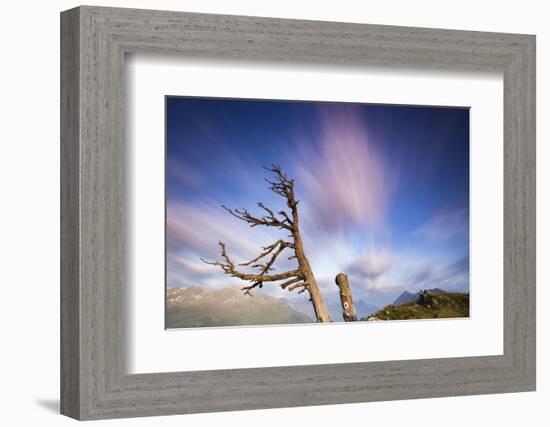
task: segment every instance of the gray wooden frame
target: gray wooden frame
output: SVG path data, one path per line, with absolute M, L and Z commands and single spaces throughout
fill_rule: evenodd
M 506 34 L 233 16 L 93 7 L 84 6 L 61 13 L 61 413 L 79 419 L 94 419 L 299 406 L 475 394 L 527 391 L 535 390 L 535 36 Z M 124 57 L 129 52 L 171 53 L 190 56 L 255 59 L 354 65 L 366 64 L 442 68 L 453 70 L 490 70 L 504 73 L 504 355 L 494 356 L 283 367 L 127 375 L 125 368 L 125 305 L 126 251 L 125 200 Z

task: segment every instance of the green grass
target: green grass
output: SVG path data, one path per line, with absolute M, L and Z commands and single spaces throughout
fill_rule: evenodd
M 428 293 L 425 297 L 421 297 L 415 301 L 397 306 L 389 305 L 374 313 L 368 318 L 373 317 L 379 320 L 398 320 L 421 319 L 446 318 L 452 318 L 469 317 L 469 294 L 465 293 Z M 367 318 L 363 318 L 360 320 L 367 320 Z

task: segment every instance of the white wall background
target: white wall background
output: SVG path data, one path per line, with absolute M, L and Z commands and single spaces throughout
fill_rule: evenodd
M 74 422 L 58 414 L 59 350 L 59 11 L 76 6 L 78 2 L 57 0 L 48 2 L 6 2 L 2 8 L 2 63 L 0 67 L 0 198 L 0 282 L 2 289 L 0 304 L 1 345 L 0 358 L 0 378 L 1 424 L 11 426 L 23 425 L 62 426 Z M 549 132 L 549 125 L 543 121 L 550 115 L 547 77 L 550 73 L 550 30 L 545 2 L 533 0 L 484 2 L 467 0 L 449 2 L 423 0 L 371 2 L 344 0 L 334 2 L 283 0 L 272 1 L 236 0 L 194 0 L 120 1 L 94 1 L 98 5 L 311 19 L 537 34 L 538 76 L 538 207 L 538 392 L 300 408 L 108 421 L 110 425 L 131 426 L 162 425 L 213 426 L 223 425 L 256 426 L 293 425 L 315 423 L 320 427 L 344 424 L 425 426 L 430 425 L 463 426 L 487 421 L 497 426 L 544 425 L 550 420 L 550 371 L 547 363 L 550 338 L 547 326 L 550 312 L 545 311 L 550 293 L 544 286 L 550 279 L 550 270 L 546 261 L 550 255 L 549 223 L 543 219 L 550 217 L 550 169 L 543 166 L 550 161 Z

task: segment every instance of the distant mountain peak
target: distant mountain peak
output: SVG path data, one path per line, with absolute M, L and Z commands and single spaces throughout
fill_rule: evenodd
M 393 303 L 393 305 L 401 305 L 413 301 L 418 297 L 418 293 L 413 294 L 405 290 L 401 294 Z
M 409 292 L 406 290 L 401 293 L 401 294 L 393 303 L 394 306 L 397 306 L 412 302 L 417 300 L 423 290 L 413 293 Z M 433 288 L 431 289 L 426 289 L 425 291 L 433 293 L 445 293 L 447 292 L 438 288 Z
M 176 303 L 180 301 L 186 300 L 199 299 L 203 297 L 206 293 L 205 289 L 195 286 L 190 287 L 176 288 L 168 288 L 166 293 L 167 303 Z

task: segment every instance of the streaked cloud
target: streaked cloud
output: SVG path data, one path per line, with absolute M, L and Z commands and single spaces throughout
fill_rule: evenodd
M 468 240 L 469 226 L 469 217 L 468 210 L 463 207 L 458 209 L 444 209 L 437 212 L 430 220 L 414 230 L 414 234 L 420 237 L 434 241 L 446 241 L 455 239 L 464 240 Z
M 392 264 L 392 257 L 389 250 L 383 250 L 385 251 L 371 252 L 355 260 L 347 266 L 347 271 L 351 274 L 360 277 L 370 279 L 375 279 L 381 276 L 391 268 Z
M 231 217 L 217 204 L 213 202 L 175 203 L 169 202 L 167 209 L 167 242 L 169 247 L 177 249 L 182 246 L 208 256 L 212 254 L 213 250 L 217 251 L 217 244 L 219 240 L 226 242 L 238 255 L 243 256 L 248 253 L 253 253 L 256 247 L 257 237 L 245 232 L 235 219 Z
M 168 159 L 167 170 L 168 174 L 178 180 L 178 184 L 190 188 L 197 188 L 206 183 L 207 179 L 202 172 L 188 162 L 182 161 L 183 160 Z
M 383 158 L 370 139 L 365 124 L 352 106 L 333 107 L 319 111 L 319 135 L 314 142 L 301 141 L 298 149 L 299 157 L 296 163 L 297 177 L 304 198 L 307 202 L 307 213 L 324 228 L 335 229 L 343 226 L 364 225 L 374 228 L 384 224 L 390 198 L 396 182 L 396 171 L 392 170 L 392 177 L 387 171 Z
M 411 264 L 403 273 L 402 282 L 405 289 L 416 291 L 425 289 L 438 288 L 448 291 L 463 291 L 468 290 L 469 284 L 469 257 L 466 255 L 457 260 L 456 259 L 445 263 L 438 260 L 434 260 L 426 259 L 419 261 L 415 264 Z

